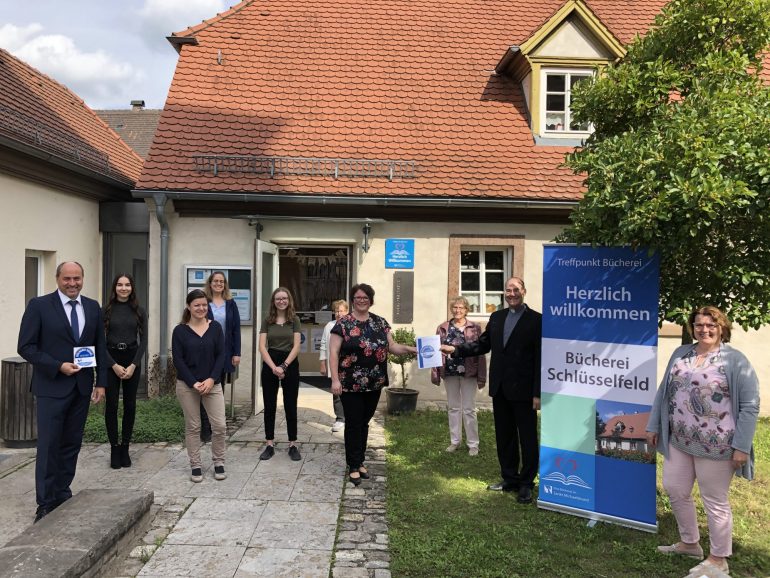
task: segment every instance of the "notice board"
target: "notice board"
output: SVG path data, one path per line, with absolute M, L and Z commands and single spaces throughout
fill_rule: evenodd
M 217 271 L 223 272 L 228 282 L 232 296 L 239 310 L 241 324 L 252 324 L 252 267 L 247 266 L 219 265 L 185 265 L 185 298 L 192 289 L 202 289 L 206 280 L 212 272 Z

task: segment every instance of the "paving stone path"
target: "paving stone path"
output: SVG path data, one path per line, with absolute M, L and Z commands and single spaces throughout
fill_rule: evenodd
M 227 480 L 214 481 L 208 445 L 201 450 L 204 458 L 204 481 L 198 485 L 190 481 L 187 454 L 181 444 L 133 444 L 131 451 L 134 464 L 130 469 L 110 470 L 108 444 L 85 444 L 81 453 L 73 491 L 89 488 L 152 489 L 155 495 L 151 527 L 129 554 L 110 565 L 102 575 L 112 577 L 232 576 L 237 577 L 345 577 L 390 578 L 385 502 L 386 483 L 384 437 L 381 414 L 376 416 L 370 429 L 370 449 L 367 462 L 373 477 L 356 488 L 346 481 L 343 433 L 331 433 L 331 399 L 328 393 L 308 386 L 300 389 L 297 433 L 303 460 L 295 463 L 288 458 L 282 409 L 279 405 L 276 427 L 277 453 L 270 461 L 259 461 L 264 435 L 262 414 L 235 421 L 236 430 L 229 438 L 226 460 Z M 0 544 L 5 544 L 31 524 L 35 508 L 34 491 L 34 450 L 0 449 L 0 493 L 5 499 L 0 502 Z

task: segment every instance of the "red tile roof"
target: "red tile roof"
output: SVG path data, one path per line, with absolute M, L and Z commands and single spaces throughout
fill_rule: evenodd
M 620 421 L 625 427 L 618 437 L 622 439 L 646 439 L 646 427 L 650 416 L 650 412 L 643 413 L 620 415 L 613 417 L 606 422 L 605 431 L 598 437 L 609 438 L 615 437 L 613 433 L 616 426 Z
M 162 110 L 154 109 L 134 108 L 136 109 L 126 109 L 94 110 L 105 123 L 120 136 L 123 141 L 142 158 L 147 158 Z
M 165 190 L 419 197 L 510 198 L 553 201 L 578 199 L 581 179 L 560 166 L 569 148 L 534 145 L 521 86 L 491 72 L 509 47 L 524 42 L 563 5 L 564 0 L 536 0 L 524 3 L 501 0 L 309 0 L 305 2 L 249 0 L 210 20 L 176 35 L 196 37 L 198 45 L 183 45 L 176 72 L 139 188 Z M 271 177 L 255 174 L 198 172 L 192 160 L 196 154 L 401 160 L 416 162 L 417 178 L 392 180 L 289 175 Z M 592 0 L 587 4 L 622 42 L 649 26 L 665 0 Z
M 34 148 L 40 149 L 132 187 L 138 179 L 143 160 L 132 150 L 72 91 L 13 56 L 5 50 L 0 50 L 0 134 L 9 139 Z

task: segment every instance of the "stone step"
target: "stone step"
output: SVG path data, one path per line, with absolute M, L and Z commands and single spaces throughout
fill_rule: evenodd
M 98 576 L 101 569 L 117 556 L 126 553 L 134 539 L 144 533 L 151 517 L 150 512 L 154 497 L 152 491 L 138 490 L 108 490 L 93 489 L 83 490 L 38 522 L 27 529 L 0 549 L 0 577 L 73 578 Z

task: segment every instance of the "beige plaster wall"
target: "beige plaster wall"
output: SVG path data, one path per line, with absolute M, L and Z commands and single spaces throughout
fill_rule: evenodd
M 384 268 L 384 244 L 386 238 L 414 238 L 416 247 L 415 270 L 414 329 L 418 335 L 434 334 L 438 324 L 447 319 L 448 251 L 450 234 L 520 235 L 524 237 L 524 275 L 529 291 L 528 300 L 532 306 L 539 309 L 541 291 L 542 245 L 558 233 L 559 228 L 554 226 L 503 224 L 484 225 L 435 223 L 373 223 L 370 239 L 371 247 L 367 254 L 362 251 L 362 224 L 357 222 L 272 221 L 264 220 L 261 240 L 277 243 L 322 243 L 345 244 L 352 248 L 352 282 L 369 282 L 376 290 L 376 303 L 372 310 L 391 321 L 393 312 L 392 285 L 394 270 Z M 253 261 L 253 242 L 256 231 L 244 220 L 208 218 L 180 218 L 173 211 L 169 201 L 165 212 L 169 225 L 169 348 L 171 331 L 178 322 L 184 307 L 184 266 L 194 264 L 223 264 L 251 266 Z M 150 316 L 159 320 L 158 278 L 159 272 L 159 226 L 154 216 L 154 206 L 151 206 L 150 258 Z M 251 326 L 243 326 L 242 331 L 242 361 L 239 381 L 236 388 L 236 401 L 245 402 L 250 398 L 253 351 Z M 421 390 L 426 398 L 443 399 L 443 390 L 430 384 L 428 371 L 410 370 L 412 375 L 411 386 Z M 151 328 L 150 357 L 159 351 L 158 331 Z
M 81 263 L 85 270 L 83 294 L 100 300 L 101 284 L 102 245 L 98 222 L 98 203 L 12 177 L 0 173 L 0 198 L 5 211 L 0 229 L 0 243 L 4 273 L 0 278 L 0 326 L 5 329 L 0 334 L 0 358 L 16 357 L 19 324 L 26 304 L 24 300 L 25 250 L 46 252 L 42 276 L 44 294 L 55 290 L 55 268 L 57 263 L 66 260 L 75 260 Z
M 352 247 L 352 282 L 369 282 L 375 289 L 377 299 L 372 311 L 392 321 L 392 281 L 395 270 L 384 269 L 384 239 L 389 238 L 415 238 L 415 290 L 413 327 L 418 335 L 434 334 L 438 324 L 447 319 L 448 253 L 450 235 L 524 236 L 523 275 L 528 288 L 527 303 L 535 309 L 541 311 L 543 244 L 550 241 L 561 229 L 556 226 L 514 224 L 408 223 L 373 223 L 370 240 L 371 248 L 366 254 L 362 250 L 362 223 L 264 220 L 261 240 L 279 243 L 340 243 Z M 169 201 L 166 212 L 170 224 L 169 337 L 183 310 L 184 288 L 182 275 L 184 265 L 199 263 L 212 264 L 216 263 L 251 266 L 253 258 L 254 229 L 242 220 L 206 218 L 198 219 L 181 219 L 174 214 Z M 734 345 L 746 353 L 759 373 L 764 398 L 769 399 L 767 381 L 770 376 L 770 366 L 762 344 L 770 343 L 770 327 L 759 331 L 735 332 Z M 236 401 L 245 402 L 250 399 L 252 354 L 251 326 L 242 328 L 243 355 L 240 377 L 236 391 Z M 152 215 L 150 236 L 151 288 L 150 315 L 158 320 L 158 297 L 159 229 L 156 219 Z M 444 390 L 431 385 L 428 371 L 411 368 L 410 386 L 420 390 L 421 399 L 444 400 Z M 659 348 L 659 376 L 669 356 L 678 343 L 677 338 L 661 338 Z M 150 356 L 158 351 L 157 330 L 151 332 Z M 477 394 L 477 400 L 489 401 L 486 387 Z M 766 403 L 764 414 L 770 414 Z

